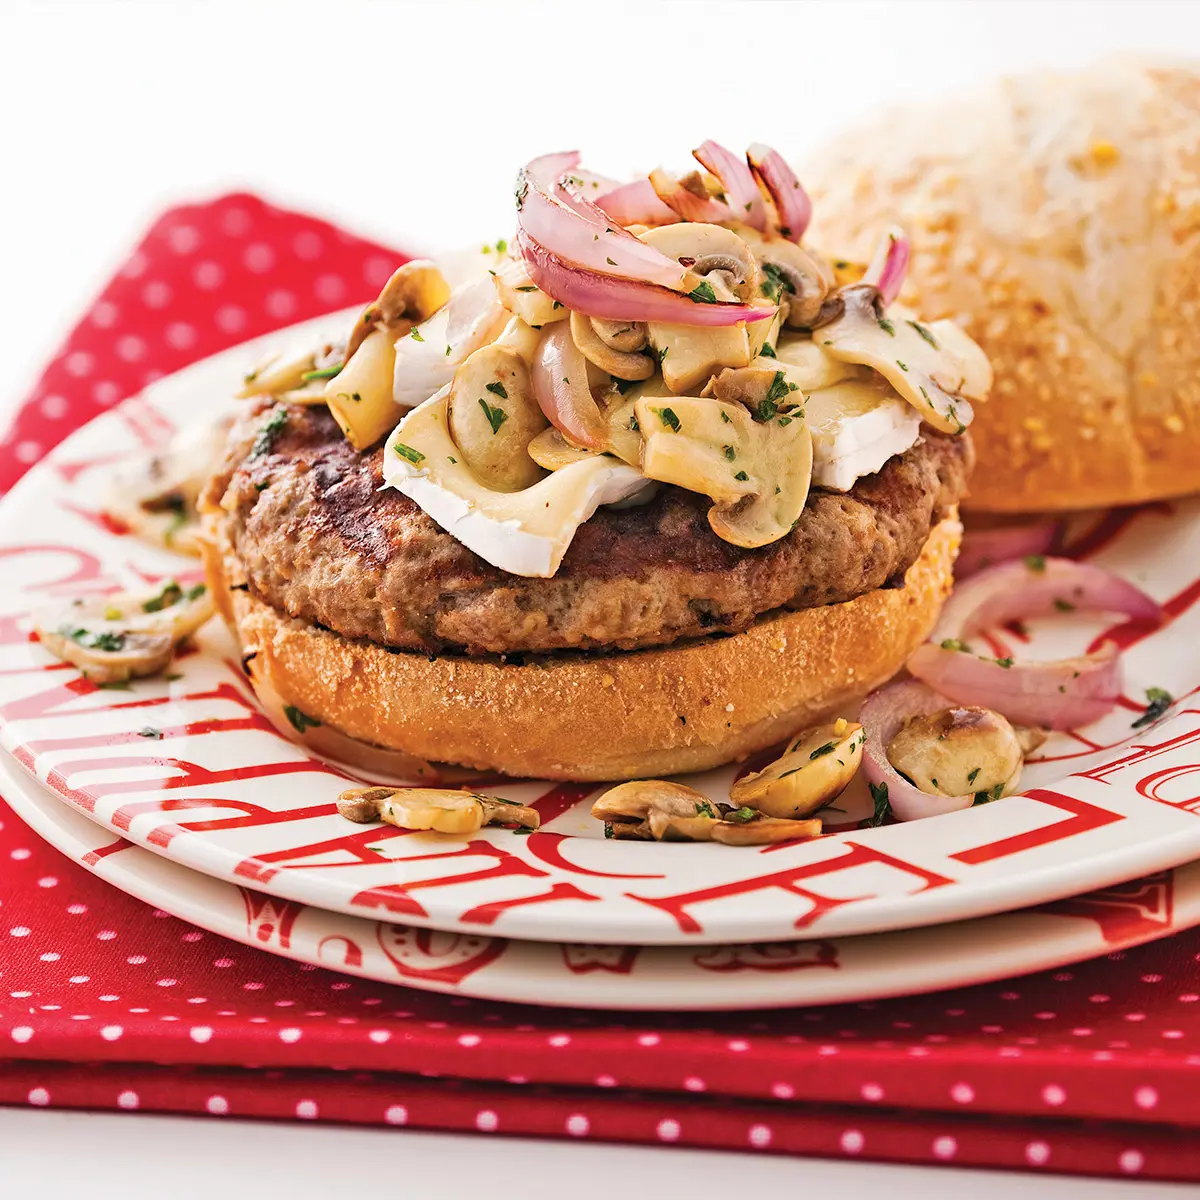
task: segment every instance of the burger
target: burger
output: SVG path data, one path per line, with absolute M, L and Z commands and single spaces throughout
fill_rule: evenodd
M 698 169 L 620 184 L 581 169 L 577 153 L 541 156 L 518 173 L 516 236 L 438 263 L 406 262 L 338 342 L 278 352 L 244 380 L 245 406 L 200 497 L 208 580 L 265 708 L 300 732 L 330 735 L 357 752 L 549 780 L 619 780 L 703 770 L 749 755 L 848 707 L 895 674 L 930 632 L 949 591 L 973 449 L 968 429 L 992 382 L 987 357 L 953 320 L 928 320 L 897 303 L 911 251 L 903 231 L 889 227 L 863 260 L 832 258 L 804 242 L 812 209 L 806 192 L 778 152 L 754 145 L 743 158 L 710 141 L 694 152 Z
M 882 223 L 898 220 L 911 233 L 915 250 L 904 296 L 927 316 L 958 319 L 986 351 L 997 374 L 993 402 L 980 410 L 976 436 L 980 459 L 968 505 L 973 513 L 1057 512 L 1138 503 L 1200 491 L 1200 350 L 1192 329 L 1200 298 L 1200 200 L 1193 183 L 1200 165 L 1200 77 L 1194 69 L 1117 59 L 1072 73 L 1038 73 L 998 81 L 947 102 L 898 110 L 843 133 L 813 157 L 806 171 L 821 213 L 818 234 L 849 253 L 863 253 Z

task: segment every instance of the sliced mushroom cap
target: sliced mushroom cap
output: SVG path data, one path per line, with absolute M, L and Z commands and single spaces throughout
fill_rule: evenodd
M 965 706 L 951 708 L 913 719 L 898 732 L 886 748 L 887 757 L 892 766 L 923 791 L 950 796 L 991 792 L 1000 787 L 1000 795 L 1010 794 L 1018 785 L 1024 756 L 1019 739 L 1011 724 L 1001 714 L 979 707 Z
M 750 846 L 776 844 L 792 840 L 819 837 L 823 831 L 822 823 L 819 819 L 803 820 L 785 820 L 763 816 L 744 821 L 726 820 L 717 823 L 712 830 L 712 840 L 729 846 Z
M 520 356 L 527 366 L 531 366 L 541 339 L 541 332 L 530 325 L 520 317 L 514 315 L 508 322 L 492 344 L 496 346 L 513 350 Z
M 634 467 L 640 467 L 642 443 L 635 412 L 636 397 L 615 392 L 603 409 L 608 431 L 605 450 L 600 451 L 574 445 L 558 429 L 548 428 L 528 442 L 527 453 L 531 459 L 546 470 L 555 471 L 579 461 L 602 454 L 609 454 Z
M 222 454 L 230 421 L 225 417 L 182 429 L 163 449 L 121 465 L 108 482 L 102 504 L 105 513 L 119 521 L 145 540 L 182 553 L 199 555 L 197 500 L 207 478 Z
M 854 777 L 860 764 L 865 736 L 861 725 L 840 719 L 809 730 L 797 738 L 780 757 L 761 770 L 744 776 L 732 785 L 729 796 L 734 803 L 755 808 L 770 817 L 793 820 L 810 817 L 837 798 Z
M 630 823 L 646 820 L 654 806 L 664 806 L 668 809 L 682 811 L 681 806 L 690 807 L 693 812 L 700 806 L 712 807 L 711 801 L 702 793 L 684 785 L 661 780 L 635 780 L 611 788 L 593 802 L 591 812 L 592 817 L 603 822 Z
M 826 300 L 836 285 L 832 268 L 817 255 L 784 238 L 754 240 L 753 249 L 760 266 L 761 276 L 760 292 L 773 302 L 779 303 L 785 314 L 785 324 L 791 328 L 809 329 L 817 321 Z
M 94 683 L 109 684 L 157 674 L 171 663 L 176 647 L 193 635 L 214 613 L 212 597 L 203 583 L 185 589 L 173 580 L 154 592 L 133 592 L 75 600 L 68 605 L 43 614 L 36 614 L 34 622 L 41 644 L 55 656 L 78 667 L 83 675 Z
M 354 326 L 346 350 L 346 361 L 350 359 L 366 336 L 374 329 L 384 329 L 396 337 L 408 333 L 412 326 L 427 320 L 450 300 L 450 287 L 441 271 L 434 263 L 423 260 L 413 260 L 397 269 L 385 284 L 378 297 L 364 312 Z
M 748 328 L 744 324 L 714 329 L 652 322 L 648 325 L 650 345 L 659 356 L 662 377 L 667 387 L 676 395 L 693 393 L 704 387 L 713 374 L 726 367 L 745 367 L 753 358 Z
M 357 823 L 368 823 L 379 820 L 401 829 L 463 835 L 476 832 L 486 824 L 512 824 L 531 829 L 538 828 L 540 819 L 535 810 L 498 798 L 460 791 L 437 789 L 373 787 L 349 789 L 339 796 L 337 808 L 342 816 Z
M 614 350 L 624 353 L 635 353 L 646 348 L 648 341 L 648 332 L 646 324 L 642 322 L 626 322 L 605 320 L 600 318 L 592 318 L 591 323 L 596 334 L 604 344 Z
M 759 294 L 759 268 L 754 254 L 747 242 L 732 230 L 720 225 L 695 222 L 681 222 L 651 229 L 640 235 L 640 240 L 679 262 L 712 288 L 716 299 L 749 301 Z
M 790 382 L 794 382 L 806 393 L 819 390 L 860 374 L 868 376 L 869 372 L 858 366 L 835 357 L 813 337 L 789 333 L 781 336 L 775 345 L 775 358 L 786 370 Z
M 537 465 L 548 471 L 556 471 L 580 461 L 596 457 L 598 452 L 582 447 L 577 447 L 571 444 L 560 431 L 551 427 L 545 430 L 530 441 L 527 447 L 527 454 Z
M 324 386 L 324 400 L 348 439 L 356 450 L 365 450 L 390 433 L 403 415 L 403 411 L 393 400 L 393 382 L 395 367 L 394 335 L 385 329 L 373 329 L 360 343 L 341 371 Z
M 571 312 L 570 323 L 572 338 L 576 346 L 588 361 L 614 377 L 628 381 L 640 381 L 648 378 L 655 373 L 656 365 L 655 359 L 646 354 L 615 350 L 598 336 L 590 318 L 578 312 Z
M 883 315 L 877 290 L 869 285 L 857 285 L 841 289 L 842 313 L 816 331 L 814 337 L 833 357 L 878 370 L 932 427 L 949 434 L 962 434 L 974 416 L 972 407 L 962 390 L 969 374 L 965 362 L 940 341 L 931 327 L 903 318 Z M 980 373 L 977 362 L 973 362 L 973 383 L 978 386 Z
M 788 535 L 802 512 L 808 492 L 812 468 L 812 441 L 802 411 L 780 413 L 762 422 L 754 420 L 744 407 L 711 399 L 677 397 L 664 404 L 645 398 L 637 400 L 636 413 L 644 440 L 643 475 L 710 496 L 715 502 L 708 515 L 710 526 L 724 540 L 747 549 L 766 545 Z
M 531 442 L 550 425 L 533 396 L 528 367 L 518 351 L 492 344 L 473 352 L 455 373 L 449 401 L 450 432 L 467 466 L 489 487 L 500 492 L 515 492 L 534 485 L 544 473 L 526 451 Z
M 290 393 L 315 394 L 323 388 L 325 380 L 337 372 L 345 358 L 345 349 L 341 344 L 329 342 L 315 347 L 305 346 L 273 351 L 243 378 L 243 388 L 234 394 L 239 400 L 265 395 L 281 398 Z M 323 403 L 321 397 L 306 402 Z
M 534 284 L 523 261 L 518 259 L 507 259 L 498 269 L 492 279 L 501 302 L 508 311 L 519 317 L 531 326 L 542 326 L 569 317 L 569 311 Z

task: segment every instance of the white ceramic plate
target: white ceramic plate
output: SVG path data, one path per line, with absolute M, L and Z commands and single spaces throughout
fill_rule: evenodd
M 323 911 L 207 877 L 103 832 L 7 762 L 0 761 L 4 797 L 17 814 L 54 847 L 135 898 L 242 944 L 350 974 L 431 991 L 505 1001 L 603 1009 L 711 1010 L 815 1005 L 869 1000 L 981 983 L 1063 965 L 1146 942 L 1200 923 L 1200 863 L 1039 908 L 924 929 L 830 940 L 685 947 L 648 947 L 517 941 L 483 935 L 444 933 Z
M 1018 653 L 1042 656 L 1076 652 L 1101 630 L 1128 642 L 1126 704 L 1079 735 L 1057 735 L 1027 772 L 1025 795 L 924 822 L 859 831 L 868 803 L 858 783 L 839 802 L 841 826 L 818 841 L 759 849 L 606 841 L 586 811 L 589 788 L 525 782 L 490 789 L 540 808 L 544 829 L 530 837 L 487 829 L 468 842 L 346 823 L 332 805 L 349 776 L 313 758 L 265 721 L 246 685 L 227 634 L 213 624 L 171 680 L 139 681 L 127 691 L 98 690 L 29 640 L 27 613 L 42 601 L 169 578 L 196 565 L 109 530 L 96 510 L 111 463 L 216 410 L 261 350 L 261 342 L 228 351 L 165 380 L 74 434 L 0 503 L 0 744 L 90 819 L 190 868 L 318 908 L 468 934 L 642 945 L 843 936 L 963 919 L 1037 904 L 1171 867 L 1200 855 L 1200 805 L 1191 776 L 1200 769 L 1200 710 L 1186 700 L 1162 723 L 1137 732 L 1130 728 L 1145 688 L 1154 685 L 1188 698 L 1200 682 L 1200 619 L 1191 606 L 1200 593 L 1200 508 L 1194 502 L 1109 515 L 1074 534 L 1077 551 L 1138 581 L 1166 604 L 1172 621 L 1149 638 L 1127 638 L 1127 630 L 1070 620 L 1042 623 Z M 726 798 L 733 771 L 727 768 L 688 780 L 715 798 Z M 312 334 L 344 325 L 343 317 L 308 324 Z

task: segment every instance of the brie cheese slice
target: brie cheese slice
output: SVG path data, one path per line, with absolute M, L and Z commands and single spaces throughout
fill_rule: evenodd
M 851 489 L 858 478 L 878 472 L 890 458 L 911 448 L 920 436 L 921 415 L 890 388 L 877 382 L 857 379 L 845 379 L 810 394 L 805 405 L 813 443 L 813 484 L 826 489 L 845 492 Z
M 505 493 L 489 489 L 465 466 L 448 431 L 447 386 L 401 420 L 384 447 L 383 472 L 385 482 L 416 502 L 439 526 L 490 564 L 515 575 L 545 578 L 554 576 L 577 530 L 601 506 L 634 496 L 647 482 L 640 471 L 607 455 L 597 455 L 561 468 L 527 489 Z

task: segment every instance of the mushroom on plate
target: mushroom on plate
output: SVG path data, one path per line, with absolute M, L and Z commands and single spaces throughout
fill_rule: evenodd
M 885 748 L 888 762 L 923 792 L 944 795 L 989 794 L 994 798 L 1014 793 L 1019 783 L 1024 756 L 1021 739 L 1008 720 L 992 710 L 974 706 L 957 706 L 913 718 L 898 731 Z
M 615 378 L 627 381 L 639 381 L 647 379 L 655 373 L 656 366 L 654 358 L 644 353 L 616 349 L 609 341 L 604 340 L 597 331 L 591 318 L 579 312 L 572 312 L 570 318 L 571 335 L 575 345 L 587 360 Z M 644 333 L 641 344 L 645 345 Z M 637 327 L 630 325 L 631 330 Z
M 405 830 L 460 834 L 474 833 L 486 825 L 509 825 L 536 831 L 540 824 L 540 817 L 536 810 L 505 799 L 470 792 L 424 788 L 369 787 L 348 789 L 340 794 L 337 804 L 339 814 L 356 823 L 383 822 Z
M 185 588 L 173 580 L 154 592 L 132 592 L 74 600 L 63 607 L 35 614 L 34 624 L 40 643 L 53 655 L 78 667 L 86 679 L 98 684 L 113 684 L 160 673 L 171 663 L 177 647 L 193 635 L 214 613 L 211 595 L 204 583 Z
M 751 806 L 771 817 L 795 820 L 812 816 L 839 796 L 855 776 L 861 761 L 864 738 L 862 725 L 839 719 L 810 729 L 798 737 L 781 756 L 760 770 L 741 777 L 731 786 L 730 797 L 735 804 Z

